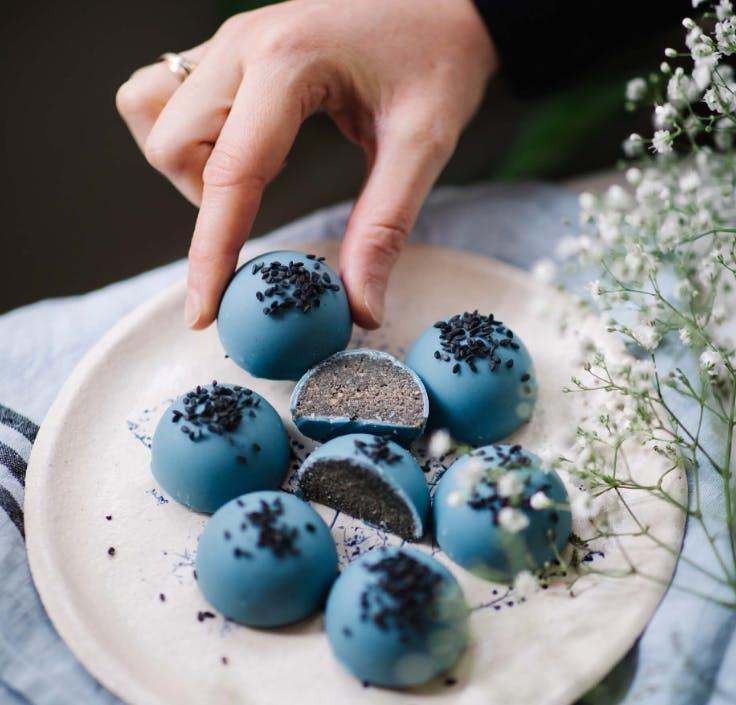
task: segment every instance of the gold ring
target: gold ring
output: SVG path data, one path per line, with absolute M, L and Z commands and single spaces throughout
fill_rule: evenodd
M 159 58 L 159 60 L 165 63 L 170 71 L 178 76 L 183 80 L 189 76 L 196 67 L 195 63 L 190 61 L 180 54 L 171 52 L 163 53 Z

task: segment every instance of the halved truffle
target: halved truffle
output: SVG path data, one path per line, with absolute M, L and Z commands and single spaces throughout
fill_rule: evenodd
M 317 448 L 302 465 L 298 474 L 300 492 L 304 498 L 329 506 L 408 540 L 418 540 L 423 536 L 429 509 L 429 492 L 424 475 L 413 456 L 404 448 L 386 438 L 367 434 L 351 434 L 336 438 Z
M 357 349 L 337 353 L 307 372 L 295 387 L 291 400 L 291 414 L 296 425 L 303 434 L 315 440 L 324 441 L 345 434 L 360 432 L 389 437 L 407 446 L 424 431 L 429 409 L 427 393 L 418 375 L 390 354 L 370 349 Z

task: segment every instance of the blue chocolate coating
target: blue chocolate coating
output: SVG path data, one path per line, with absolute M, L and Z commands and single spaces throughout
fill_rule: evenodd
M 371 459 L 360 449 L 356 442 L 368 445 L 368 450 L 378 440 L 386 443 L 385 438 L 368 434 L 350 434 L 335 438 L 316 448 L 299 468 L 298 475 L 299 483 L 321 461 L 329 460 L 338 461 L 349 461 L 352 465 L 359 466 L 379 477 L 390 487 L 391 491 L 401 499 L 411 512 L 414 522 L 413 538 L 418 540 L 424 535 L 430 508 L 430 498 L 425 476 L 415 459 L 409 451 L 393 441 L 387 442 L 390 453 L 399 457 L 391 462 Z
M 454 561 L 483 578 L 496 581 L 509 581 L 522 570 L 536 571 L 555 558 L 567 543 L 571 529 L 571 516 L 567 491 L 555 470 L 544 470 L 537 456 L 516 446 L 499 445 L 480 448 L 462 457 L 451 465 L 439 481 L 433 500 L 433 512 L 436 540 L 445 553 Z M 515 474 L 523 485 L 517 508 L 530 520 L 528 526 L 517 532 L 509 532 L 498 524 L 498 512 L 505 506 L 511 506 L 508 499 L 497 496 L 497 477 L 506 472 Z M 472 491 L 468 491 L 468 465 L 479 461 L 488 472 L 489 482 L 479 480 Z M 548 508 L 532 509 L 529 501 L 537 491 L 543 491 L 552 502 Z M 450 493 L 458 491 L 462 499 L 457 506 L 449 499 Z
M 382 351 L 361 348 L 338 352 L 309 371 L 300 379 L 293 391 L 290 402 L 290 411 L 295 424 L 302 434 L 312 439 L 323 442 L 341 435 L 357 433 L 366 433 L 388 437 L 404 445 L 408 445 L 423 433 L 429 411 L 429 401 L 422 381 L 414 371 L 390 354 Z M 361 418 L 350 418 L 346 416 L 298 416 L 296 409 L 299 396 L 306 382 L 320 369 L 344 358 L 358 355 L 366 356 L 378 360 L 387 360 L 409 374 L 415 380 L 423 400 L 423 421 L 418 425 L 412 426 L 375 419 Z
M 458 661 L 468 642 L 468 620 L 469 610 L 460 587 L 450 572 L 435 559 L 419 550 L 393 547 L 376 549 L 351 562 L 335 583 L 329 595 L 325 616 L 327 634 L 334 653 L 340 662 L 358 678 L 371 684 L 392 687 L 406 687 L 424 683 L 449 669 Z
M 345 348 L 349 341 L 352 329 L 352 321 L 346 294 L 339 276 L 327 265 L 296 251 L 276 251 L 256 257 L 238 269 L 223 295 L 218 312 L 218 331 L 223 347 L 234 362 L 254 376 L 263 378 L 297 380 L 311 367 L 332 354 Z M 259 265 L 268 265 L 275 262 L 288 266 L 290 262 L 303 264 L 303 268 L 320 278 L 322 286 L 339 286 L 337 292 L 329 288 L 318 295 L 318 302 L 305 311 L 294 306 L 266 315 L 263 309 L 294 299 L 295 288 L 306 288 L 293 282 L 288 289 L 273 289 L 274 284 L 264 280 Z M 256 297 L 259 291 L 263 300 Z
M 175 500 L 197 511 L 212 513 L 229 500 L 244 493 L 267 489 L 276 489 L 282 482 L 288 468 L 289 456 L 288 438 L 280 417 L 270 404 L 259 395 L 236 385 L 220 384 L 216 388 L 230 391 L 236 413 L 242 418 L 228 430 L 211 424 L 212 419 L 206 416 L 198 421 L 188 420 L 185 399 L 197 396 L 196 389 L 176 399 L 164 413 L 153 435 L 151 469 L 154 476 L 164 490 Z M 215 385 L 205 385 L 200 388 L 208 395 L 212 395 Z M 194 406 L 198 412 L 203 410 L 204 404 Z
M 262 491 L 248 494 L 227 503 L 212 516 L 200 538 L 196 560 L 197 582 L 207 601 L 227 618 L 253 627 L 273 627 L 294 623 L 311 615 L 320 609 L 338 573 L 336 549 L 328 526 L 310 506 L 293 495 L 277 491 Z
M 406 358 L 406 364 L 414 370 L 424 382 L 430 401 L 429 427 L 437 429 L 444 428 L 457 440 L 472 445 L 484 445 L 504 439 L 530 419 L 537 394 L 537 389 L 532 360 L 522 341 L 516 336 L 508 342 L 509 346 L 496 348 L 496 355 L 501 359 L 493 372 L 490 368 L 489 359 L 476 359 L 473 363 L 476 369 L 475 373 L 466 362 L 459 362 L 449 353 L 449 361 L 435 357 L 435 351 L 442 351 L 439 328 L 432 326 L 424 331 L 413 344 Z M 506 366 L 511 359 L 513 367 Z M 452 373 L 457 364 L 458 373 Z M 511 342 L 519 348 L 510 347 Z

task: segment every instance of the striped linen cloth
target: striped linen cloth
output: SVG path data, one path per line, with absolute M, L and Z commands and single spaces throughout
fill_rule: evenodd
M 44 301 L 0 316 L 0 705 L 96 705 L 120 702 L 88 674 L 57 635 L 41 605 L 30 576 L 25 552 L 22 509 L 26 464 L 40 424 L 59 389 L 83 354 L 124 314 L 185 274 L 185 262 L 179 262 L 83 296 Z M 636 649 L 604 684 L 599 694 L 586 697 L 586 703 L 668 705 L 722 705 L 736 701 L 736 641 L 732 638 L 736 622 L 736 613 L 720 609 L 684 593 L 670 590 Z M 564 221 L 576 221 L 576 199 L 570 191 L 552 186 L 521 184 L 436 190 L 425 205 L 412 236 L 413 240 L 445 245 L 486 254 L 527 269 L 538 257 L 549 256 L 566 229 Z M 341 204 L 296 222 L 268 236 L 273 243 L 339 238 L 343 232 L 350 204 Z M 684 551 L 693 556 L 702 554 L 702 538 L 689 531 Z M 716 488 L 711 495 L 712 506 L 720 506 Z

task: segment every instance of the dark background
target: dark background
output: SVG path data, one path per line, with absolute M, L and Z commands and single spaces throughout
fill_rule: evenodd
M 137 67 L 151 62 L 165 50 L 181 50 L 205 40 L 237 6 L 199 0 L 65 1 L 16 3 L 6 8 L 0 30 L 0 50 L 3 54 L 0 91 L 5 100 L 0 127 L 0 210 L 2 214 L 0 312 L 45 297 L 80 293 L 185 256 L 196 211 L 145 162 L 115 111 L 115 90 Z M 440 182 L 459 184 L 488 179 L 561 178 L 614 165 L 621 139 L 634 129 L 648 130 L 641 118 L 623 111 L 623 83 L 642 66 L 657 67 L 663 48 L 679 38 L 664 27 L 662 34 L 581 69 L 581 80 L 550 94 L 523 101 L 512 96 L 501 76 L 493 82 L 481 111 L 466 132 Z M 364 173 L 360 153 L 341 138 L 328 119 L 317 115 L 306 123 L 284 171 L 268 190 L 254 232 L 262 233 L 317 208 L 355 195 Z

